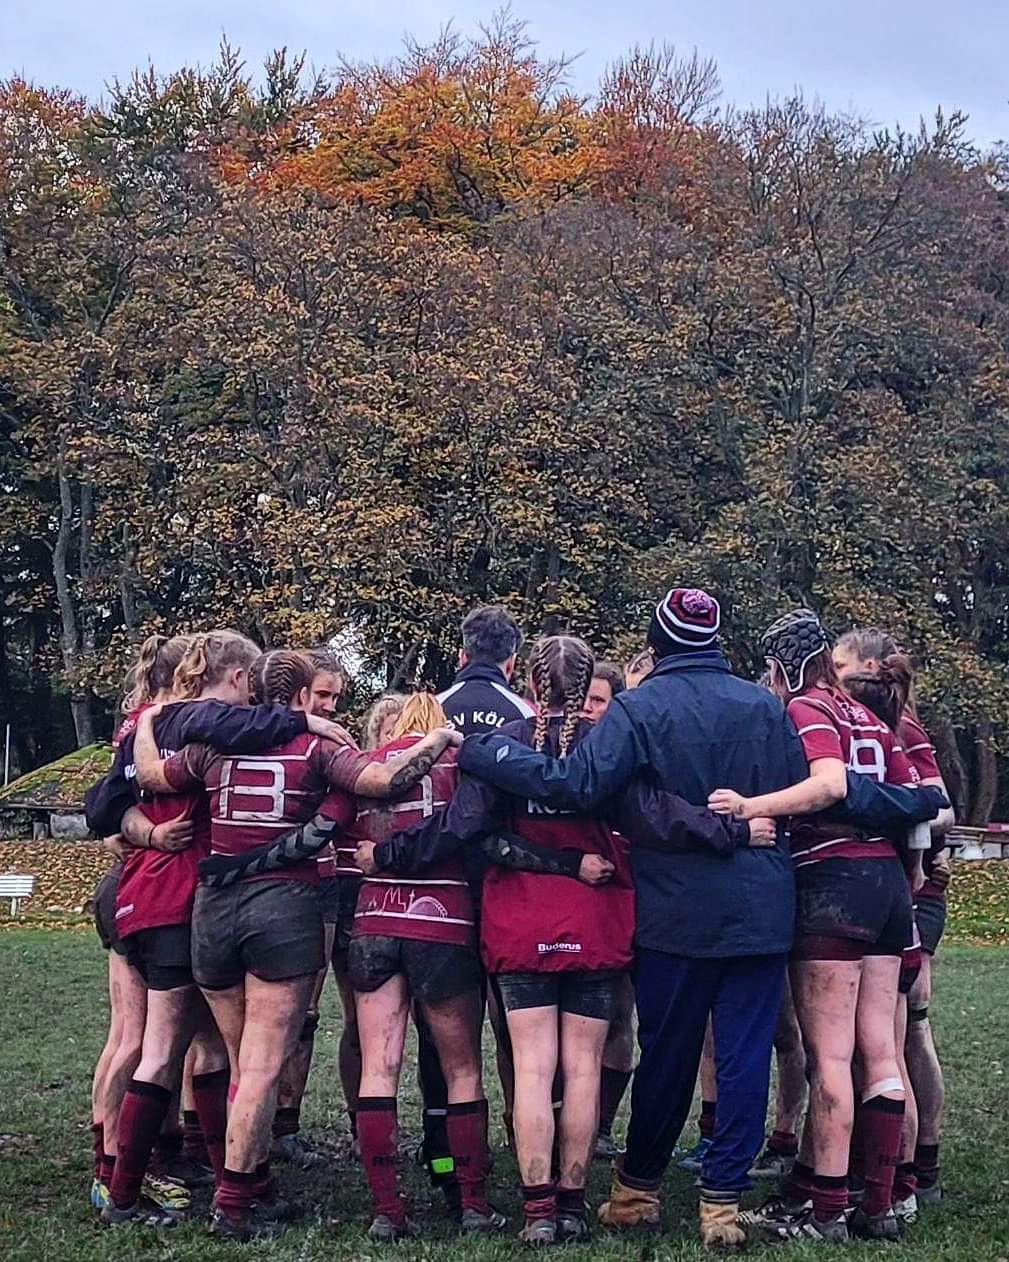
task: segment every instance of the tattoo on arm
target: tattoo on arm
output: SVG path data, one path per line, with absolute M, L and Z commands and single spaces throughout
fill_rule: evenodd
M 418 745 L 416 752 L 408 752 L 407 761 L 394 772 L 389 782 L 389 788 L 392 795 L 399 795 L 410 789 L 427 774 L 440 756 L 440 752 L 430 748 L 425 749 Z

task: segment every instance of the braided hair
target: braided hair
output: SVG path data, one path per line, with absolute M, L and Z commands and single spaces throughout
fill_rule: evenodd
M 380 734 L 386 719 L 401 712 L 408 698 L 405 694 L 395 693 L 387 693 L 379 697 L 367 712 L 363 724 L 363 740 L 364 748 L 369 750 L 378 748 L 380 744 Z
M 311 687 L 315 672 L 314 664 L 306 654 L 288 650 L 272 650 L 259 655 L 250 667 L 249 678 L 251 698 L 255 703 L 279 704 L 289 706 L 295 701 L 300 690 Z
M 159 693 L 171 689 L 175 670 L 191 646 L 192 636 L 180 635 L 171 638 L 158 634 L 148 636 L 141 646 L 137 660 L 127 673 L 124 686 L 126 690 L 121 705 L 123 714 L 130 714 L 140 706 L 155 699 Z
M 591 648 L 582 640 L 572 636 L 556 635 L 543 637 L 534 644 L 530 654 L 528 670 L 539 707 L 534 728 L 533 743 L 536 750 L 542 752 L 546 745 L 550 710 L 560 710 L 564 716 L 559 735 L 558 750 L 560 756 L 566 755 L 573 741 L 595 667 L 595 659 Z

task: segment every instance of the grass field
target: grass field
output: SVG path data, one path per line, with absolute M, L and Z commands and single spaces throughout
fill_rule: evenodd
M 199 1220 L 164 1236 L 132 1230 L 112 1232 L 97 1225 L 87 1205 L 90 1157 L 89 1114 L 90 1071 L 105 1034 L 104 958 L 91 932 L 19 928 L 0 932 L 0 1257 L 7 1262 L 82 1262 L 157 1257 L 166 1262 L 227 1259 L 242 1257 L 242 1247 L 211 1241 Z M 1009 953 L 1001 949 L 951 947 L 941 962 L 933 1011 L 948 1078 L 950 1113 L 943 1153 L 949 1197 L 930 1209 L 900 1246 L 850 1245 L 844 1256 L 867 1257 L 882 1248 L 893 1262 L 912 1257 L 934 1262 L 994 1262 L 1009 1259 L 1009 1105 L 1006 1098 L 1005 1045 L 1009 1022 Z M 282 1186 L 301 1201 L 306 1214 L 279 1242 L 246 1247 L 248 1251 L 284 1262 L 375 1258 L 381 1252 L 362 1238 L 369 1204 L 362 1171 L 345 1156 L 332 1171 L 313 1176 L 281 1169 Z M 689 1176 L 674 1170 L 666 1181 L 664 1234 L 648 1239 L 597 1233 L 591 1244 L 561 1249 L 563 1258 L 646 1262 L 707 1257 L 695 1242 L 695 1194 Z M 511 1238 L 460 1242 L 442 1217 L 418 1171 L 406 1171 L 417 1214 L 427 1230 L 422 1240 L 392 1247 L 396 1259 L 453 1259 L 465 1254 L 469 1262 L 495 1262 L 520 1250 Z M 329 1140 L 345 1139 L 334 1051 L 337 1017 L 336 993 L 327 993 L 307 1107 L 307 1132 Z M 497 1153 L 494 1196 L 517 1230 L 519 1210 L 513 1162 L 502 1150 L 500 1126 L 491 1134 Z M 412 1072 L 405 1085 L 401 1110 L 408 1128 L 418 1124 L 418 1094 Z M 594 1170 L 590 1198 L 598 1203 L 608 1180 L 603 1167 Z M 817 1256 L 817 1246 L 788 1246 L 788 1255 L 800 1259 Z M 781 1249 L 749 1250 L 748 1258 L 781 1257 Z

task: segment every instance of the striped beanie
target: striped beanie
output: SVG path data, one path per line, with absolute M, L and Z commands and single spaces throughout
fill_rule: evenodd
M 702 590 L 694 588 L 673 588 L 656 607 L 649 627 L 648 641 L 660 657 L 681 653 L 705 651 L 713 648 L 720 628 L 721 613 L 718 601 Z

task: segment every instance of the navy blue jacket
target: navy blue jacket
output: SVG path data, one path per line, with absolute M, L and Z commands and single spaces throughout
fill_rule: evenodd
M 460 749 L 459 766 L 514 794 L 537 798 L 557 809 L 589 808 L 617 795 L 639 770 L 650 768 L 658 785 L 701 806 L 715 788 L 732 788 L 747 797 L 772 792 L 807 777 L 808 769 L 798 737 L 780 702 L 767 690 L 734 677 L 721 653 L 713 651 L 663 658 L 640 686 L 617 696 L 594 731 L 565 760 L 549 759 L 496 735 L 468 739 Z M 728 862 L 704 851 L 670 855 L 632 847 L 632 860 L 638 899 L 638 945 L 651 949 L 695 957 L 728 957 L 784 951 L 791 944 L 794 902 L 790 858 L 780 837 L 776 849 L 738 849 Z M 868 776 L 848 773 L 849 797 L 826 814 L 839 821 L 884 832 L 934 817 L 945 801 L 938 790 L 875 784 Z
M 240 706 L 210 699 L 176 703 L 166 706 L 155 722 L 155 733 L 161 748 L 176 751 L 193 742 L 202 742 L 224 752 L 250 753 L 283 745 L 307 730 L 306 714 L 277 705 Z M 85 797 L 85 815 L 90 830 L 95 837 L 109 836 L 119 831 L 123 815 L 141 799 L 133 753 L 136 732 L 130 732 L 116 752 L 112 767 L 103 779 L 89 789 Z
M 467 736 L 494 731 L 514 720 L 533 717 L 536 711 L 509 688 L 507 678 L 498 666 L 490 663 L 472 663 L 459 670 L 451 686 L 437 696 L 446 712 L 450 725 Z
M 601 721 L 565 760 L 549 759 L 499 735 L 470 738 L 459 751 L 459 766 L 517 795 L 538 798 L 553 808 L 589 810 L 616 796 L 638 772 L 651 772 L 658 786 L 703 807 L 714 788 L 727 787 L 749 796 L 776 791 L 806 777 L 807 768 L 799 740 L 780 702 L 765 689 L 733 676 L 721 652 L 711 651 L 663 658 L 639 688 L 618 694 Z M 702 850 L 669 854 L 634 846 L 631 853 L 638 903 L 637 944 L 644 948 L 693 957 L 729 957 L 786 952 L 791 945 L 794 921 L 794 886 L 790 856 L 783 835 L 774 848 L 738 849 L 728 857 Z

